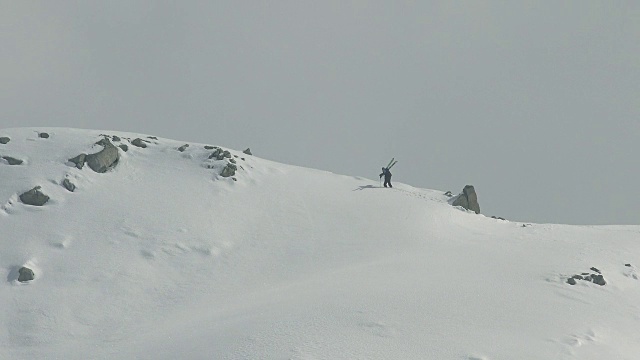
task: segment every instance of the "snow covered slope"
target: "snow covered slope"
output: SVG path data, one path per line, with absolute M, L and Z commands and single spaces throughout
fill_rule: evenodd
M 0 267 L 5 273 L 0 284 L 0 359 L 515 359 L 640 359 L 640 282 L 635 268 L 640 262 L 640 226 L 577 226 L 515 223 L 488 218 L 451 207 L 442 191 L 427 190 L 396 183 L 393 189 L 379 188 L 378 181 L 276 163 L 230 150 L 231 158 L 209 159 L 213 150 L 192 142 L 182 153 L 176 149 L 186 142 L 109 131 L 22 128 L 0 130 L 0 137 L 10 137 L 9 143 L 0 145 L 0 155 L 25 161 L 17 166 L 0 159 Z M 77 168 L 67 159 L 100 151 L 101 134 L 116 135 L 130 150 L 121 152 L 117 166 L 104 174 Z M 51 199 L 41 208 L 20 203 L 19 195 L 37 185 Z M 591 266 L 601 271 L 607 284 L 602 286 L 581 279 L 573 286 L 565 281 L 574 274 L 595 273 Z M 24 265 L 35 271 L 34 281 L 17 282 L 17 270 Z M 232 178 L 218 175 L 232 158 L 239 168 Z M 129 142 L 137 137 L 149 141 L 147 148 L 138 148 Z M 73 193 L 60 184 L 66 177 L 78 187 Z

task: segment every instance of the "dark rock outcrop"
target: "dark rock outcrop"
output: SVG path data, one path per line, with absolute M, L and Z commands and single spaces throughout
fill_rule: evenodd
M 225 153 L 229 153 L 228 152 L 227 150 L 226 152 L 219 148 L 215 148 L 217 149 L 209 156 L 209 159 L 223 160 L 225 157 Z M 229 156 L 230 158 L 230 153 Z
M 480 213 L 480 207 L 478 202 L 476 193 L 474 187 L 471 185 L 466 185 L 464 188 L 462 193 L 453 201 L 452 206 L 460 206 L 468 210 L 471 210 L 478 214 Z
M 17 280 L 20 282 L 25 282 L 30 281 L 34 279 L 34 273 L 32 269 L 26 267 L 22 267 L 18 270 L 19 276 Z
M 189 146 L 189 144 L 185 144 L 181 146 L 177 149 L 177 150 L 181 152 L 184 152 Z
M 43 206 L 51 198 L 40 191 L 41 187 L 37 186 L 32 189 L 24 193 L 19 196 L 20 200 L 25 204 L 35 206 Z
M 99 173 L 103 173 L 112 168 L 116 165 L 119 159 L 119 155 L 118 148 L 113 145 L 109 140 L 105 138 L 100 143 L 104 146 L 103 150 L 97 153 L 87 155 L 86 158 L 87 165 L 94 171 Z
M 147 136 L 147 138 L 155 140 L 158 140 L 158 138 L 154 136 Z
M 74 184 L 67 178 L 65 178 L 62 182 L 62 184 L 68 191 L 73 192 L 74 192 L 76 188 L 75 184 Z
M 144 148 L 148 147 L 147 146 L 144 140 L 140 138 L 136 138 L 130 143 L 133 145 L 137 147 Z
M 591 270 L 598 273 L 590 273 L 584 272 L 579 275 L 577 274 L 570 277 L 567 281 L 570 285 L 574 285 L 577 283 L 576 280 L 580 280 L 584 281 L 591 282 L 600 286 L 606 285 L 606 281 L 603 276 L 596 268 L 592 267 Z
M 117 136 L 113 135 L 112 138 L 113 141 L 116 142 L 120 142 L 121 140 L 121 138 Z
M 128 146 L 125 144 L 120 144 L 119 147 L 125 152 L 129 151 L 128 150 Z
M 603 275 L 592 275 L 591 278 L 593 283 L 602 286 L 606 285 L 606 281 L 604 279 Z
M 211 150 L 215 148 L 214 146 L 206 145 L 203 147 L 208 150 Z
M 40 133 L 37 135 L 41 138 L 44 138 L 45 139 L 50 137 L 48 133 L 42 132 L 44 133 Z
M 230 177 L 234 175 L 237 169 L 237 166 L 231 163 L 228 163 L 222 171 L 220 175 L 223 177 Z
M 502 217 L 492 216 L 490 217 L 494 219 L 506 221 L 506 219 Z
M 77 169 L 82 169 L 86 161 L 86 154 L 81 154 L 77 156 L 68 160 L 70 162 L 75 164 Z
M 21 165 L 23 162 L 23 160 L 22 160 L 7 156 L 2 156 L 3 159 L 6 160 L 9 165 Z
M 448 197 L 452 197 L 453 195 L 451 191 L 448 191 L 443 194 Z
M 0 137 L 0 144 L 8 144 L 6 143 L 10 142 L 10 138 L 8 137 Z
M 252 155 L 252 153 L 250 149 L 251 148 L 248 148 L 244 150 L 243 153 L 248 155 Z

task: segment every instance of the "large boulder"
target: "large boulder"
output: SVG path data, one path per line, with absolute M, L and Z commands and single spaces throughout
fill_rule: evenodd
M 471 185 L 466 185 L 464 188 L 462 193 L 453 201 L 452 206 L 460 206 L 468 210 L 471 210 L 478 214 L 480 213 L 480 207 L 478 202 L 476 193 L 474 187 Z
M 252 155 L 252 153 L 250 149 L 251 148 L 248 148 L 244 150 L 243 153 L 248 155 Z
M 34 273 L 32 269 L 26 267 L 22 267 L 18 270 L 19 276 L 17 280 L 20 282 L 25 282 L 30 281 L 34 279 Z
M 24 193 L 19 196 L 20 200 L 25 204 L 35 206 L 42 206 L 49 200 L 49 196 L 46 195 L 40 191 L 41 187 L 37 186 L 32 189 Z
M 87 165 L 94 171 L 99 173 L 103 173 L 112 168 L 116 165 L 119 159 L 119 152 L 117 147 L 112 144 L 107 138 L 101 140 L 100 144 L 104 146 L 103 150 L 97 153 L 87 155 L 86 158 Z
M 137 147 L 144 148 L 148 147 L 147 146 L 144 140 L 140 138 L 136 138 L 130 143 L 133 145 Z
M 7 144 L 10 140 L 10 138 L 8 137 L 0 137 L 0 144 Z

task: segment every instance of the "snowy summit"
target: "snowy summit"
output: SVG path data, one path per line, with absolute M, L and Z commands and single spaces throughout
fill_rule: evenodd
M 381 188 L 376 169 L 372 169 L 372 179 L 340 175 L 268 161 L 242 151 L 130 133 L 53 128 L 0 129 L 0 269 L 6 272 L 0 287 L 0 359 L 451 359 L 472 360 L 519 359 L 640 359 L 640 226 L 578 226 L 520 223 L 494 219 L 453 205 L 443 191 L 420 189 L 395 181 L 392 189 Z

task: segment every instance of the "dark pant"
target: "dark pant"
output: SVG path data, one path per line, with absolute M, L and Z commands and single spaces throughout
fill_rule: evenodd
M 385 177 L 384 186 L 384 188 L 385 186 L 386 188 L 388 183 L 388 187 L 393 188 L 392 187 L 392 186 L 390 182 L 390 178 L 392 177 Z

